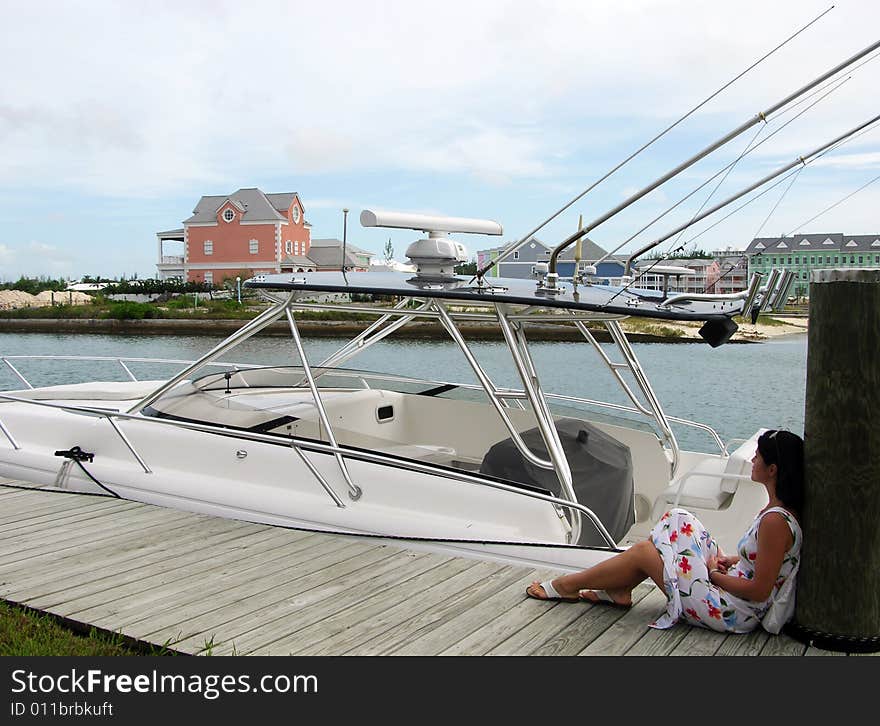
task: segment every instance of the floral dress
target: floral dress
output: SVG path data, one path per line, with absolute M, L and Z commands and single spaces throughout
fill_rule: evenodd
M 738 544 L 739 562 L 728 570 L 727 574 L 750 579 L 754 578 L 754 562 L 756 557 L 758 529 L 762 517 L 769 512 L 778 512 L 784 517 L 792 532 L 793 544 L 786 554 L 777 579 L 768 599 L 762 602 L 751 602 L 737 597 L 709 582 L 707 560 L 713 556 L 718 557 L 718 546 L 709 533 L 694 515 L 683 509 L 673 509 L 665 514 L 651 532 L 651 538 L 663 561 L 665 591 L 667 596 L 667 609 L 650 627 L 669 628 L 679 620 L 723 632 L 748 633 L 757 627 L 779 590 L 790 575 L 795 574 L 799 560 L 802 535 L 799 524 L 790 513 L 780 507 L 772 507 L 759 514 Z

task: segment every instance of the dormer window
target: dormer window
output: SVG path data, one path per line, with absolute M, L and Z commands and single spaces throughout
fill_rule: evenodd
M 235 214 L 233 210 L 228 207 L 223 213 L 223 218 L 226 223 L 230 222 L 234 220 Z
M 300 211 L 298 205 L 294 203 L 291 210 L 291 218 L 294 223 L 299 223 L 300 219 Z

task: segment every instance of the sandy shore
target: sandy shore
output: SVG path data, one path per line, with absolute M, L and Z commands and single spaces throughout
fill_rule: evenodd
M 0 318 L 0 333 L 68 333 L 214 335 L 225 337 L 242 326 L 243 320 L 151 319 L 144 320 Z M 657 319 L 647 329 L 642 321 L 624 321 L 623 326 L 632 342 L 674 342 L 687 343 L 702 340 L 699 335 L 700 323 L 679 323 Z M 780 336 L 806 333 L 807 318 L 786 318 L 783 325 L 742 324 L 729 342 L 752 343 L 761 342 Z M 305 336 L 352 337 L 367 326 L 362 322 L 320 321 L 302 320 L 298 325 Z M 583 340 L 581 334 L 572 326 L 544 325 L 529 326 L 528 336 L 532 340 Z M 410 323 L 395 334 L 402 338 L 441 339 L 447 336 L 440 326 L 430 322 Z M 496 325 L 464 323 L 460 326 L 464 337 L 478 339 L 502 339 Z M 289 324 L 279 322 L 262 331 L 261 335 L 289 336 Z M 608 340 L 607 331 L 597 329 L 594 334 L 598 340 Z M 681 336 L 670 336 L 670 329 L 681 330 Z
M 778 324 L 765 324 L 760 322 L 756 324 L 740 323 L 737 332 L 731 337 L 731 342 L 740 341 L 758 342 L 782 336 L 807 333 L 807 317 L 797 317 L 775 316 L 773 318 Z M 663 320 L 658 322 L 661 326 L 680 330 L 688 339 L 701 339 L 698 332 L 703 323 L 683 323 Z M 627 330 L 627 322 L 625 321 L 622 326 Z

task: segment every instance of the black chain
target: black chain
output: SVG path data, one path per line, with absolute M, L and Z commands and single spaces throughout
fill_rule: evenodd
M 792 621 L 784 626 L 783 633 L 809 646 L 827 650 L 840 651 L 850 653 L 872 653 L 880 651 L 880 636 L 851 636 L 829 633 L 808 627 L 794 621 Z

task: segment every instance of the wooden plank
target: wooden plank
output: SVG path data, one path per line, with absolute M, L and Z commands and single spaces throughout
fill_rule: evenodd
M 393 605 L 388 604 L 388 591 L 380 591 L 360 603 L 356 610 L 339 614 L 324 621 L 306 631 L 307 638 L 300 641 L 309 643 L 297 646 L 296 655 L 320 655 L 349 654 L 362 644 L 377 635 L 397 628 L 407 633 L 411 621 L 431 608 L 439 605 L 452 594 L 462 588 L 467 588 L 503 568 L 495 563 L 483 563 L 462 558 L 457 558 L 413 578 L 394 590 Z
M 6 563 L 13 563 L 40 554 L 61 551 L 71 546 L 90 541 L 111 540 L 119 533 L 136 527 L 145 523 L 167 521 L 168 515 L 159 509 L 132 511 L 100 511 L 94 516 L 67 526 L 62 525 L 57 527 L 45 525 L 41 528 L 33 529 L 29 535 L 20 535 L 3 529 L 4 539 L 9 541 L 4 546 L 6 557 Z M 180 519 L 183 513 L 177 513 L 171 516 Z
M 716 652 L 716 655 L 723 656 L 755 656 L 760 654 L 771 634 L 759 628 L 747 634 L 729 634 L 722 643 Z
M 558 603 L 544 609 L 537 617 L 514 632 L 508 633 L 507 637 L 486 651 L 485 654 L 499 656 L 530 655 L 563 632 L 576 620 L 582 616 L 586 604 Z
M 188 563 L 184 568 L 176 570 L 173 577 L 166 577 L 164 573 L 150 575 L 150 587 L 131 592 L 127 588 L 122 597 L 114 597 L 120 593 L 115 589 L 108 591 L 113 600 L 90 607 L 86 611 L 76 613 L 77 617 L 100 618 L 105 627 L 115 631 L 133 622 L 157 616 L 167 616 L 176 608 L 185 606 L 194 599 L 203 602 L 223 587 L 216 582 L 224 577 L 250 577 L 250 573 L 264 561 L 269 561 L 277 568 L 275 561 L 315 543 L 306 538 L 285 542 L 273 536 L 275 532 L 265 531 L 246 538 L 241 545 L 235 545 L 217 559 Z
M 234 647 L 235 639 L 243 634 L 289 617 L 295 617 L 297 597 L 327 582 L 330 577 L 325 569 L 318 569 L 307 575 L 291 575 L 286 581 L 279 577 L 275 583 L 262 579 L 255 588 L 250 583 L 229 590 L 230 602 L 218 609 L 208 609 L 183 623 L 180 630 L 176 630 L 174 625 L 146 634 L 154 642 L 174 638 L 174 648 L 188 652 L 200 652 L 206 642 L 216 642 L 217 646 Z M 386 546 L 377 546 L 338 563 L 333 569 L 332 577 L 352 590 L 382 573 L 384 562 L 398 552 Z M 397 567 L 397 559 L 385 567 Z
M 138 522 L 122 519 L 112 526 L 103 528 L 100 532 L 88 532 L 76 537 L 64 537 L 58 542 L 54 532 L 45 530 L 43 539 L 28 543 L 28 549 L 14 548 L 10 551 L 3 552 L 4 563 L 0 567 L 0 573 L 19 571 L 32 571 L 45 572 L 50 568 L 66 567 L 82 561 L 83 557 L 92 556 L 91 565 L 94 569 L 94 555 L 99 554 L 102 562 L 109 565 L 119 557 L 128 557 L 130 549 L 147 546 L 150 542 L 174 540 L 193 528 L 193 519 L 175 516 L 167 517 L 158 516 Z
M 2 499 L 3 504 L 2 519 L 6 520 L 10 513 L 26 513 L 54 508 L 71 509 L 93 506 L 98 502 L 115 503 L 129 502 L 141 506 L 148 506 L 141 503 L 117 498 L 106 495 L 97 495 L 61 490 L 51 490 L 36 488 L 22 488 L 10 490 L 4 490 L 13 492 Z
M 200 578 L 205 569 L 205 563 L 214 558 L 220 558 L 229 563 L 257 556 L 276 547 L 277 543 L 266 530 L 257 529 L 241 536 L 208 546 L 204 546 L 176 556 L 173 563 L 166 561 L 131 571 L 118 578 L 109 578 L 99 591 L 72 599 L 67 597 L 53 604 L 53 612 L 62 611 L 66 616 L 91 622 L 90 617 L 104 621 L 127 603 L 139 602 L 144 607 L 156 607 L 168 593 L 190 586 L 193 578 Z
M 443 652 L 493 619 L 500 613 L 510 608 L 511 604 L 523 598 L 526 585 L 533 580 L 542 581 L 553 574 L 546 570 L 529 570 L 517 569 L 505 575 L 502 587 L 478 602 L 473 606 L 440 624 L 429 632 L 422 633 L 418 639 L 408 641 L 388 651 L 393 655 L 435 655 Z M 547 605 L 534 600 L 535 605 Z
M 671 656 L 710 656 L 715 654 L 727 636 L 727 633 L 713 631 L 699 626 L 692 626 L 685 636 L 671 652 Z
M 498 647 L 502 643 L 509 640 L 511 636 L 531 625 L 547 613 L 546 604 L 527 597 L 510 605 L 509 609 L 500 611 L 476 630 L 444 650 L 439 655 L 483 655 Z M 576 611 L 577 617 L 570 623 L 580 622 L 584 613 L 591 606 L 585 603 L 559 603 L 551 603 L 550 612 L 567 609 Z M 532 647 L 538 648 L 547 643 L 547 637 L 542 644 L 531 643 Z M 555 629 L 556 636 L 569 630 Z M 575 627 L 571 623 L 568 627 Z
M 433 568 L 450 559 L 425 552 L 411 552 L 398 550 L 389 557 L 383 560 L 371 569 L 367 568 L 364 588 L 353 587 L 349 579 L 336 576 L 333 568 L 328 568 L 311 580 L 298 583 L 296 588 L 288 590 L 286 599 L 273 608 L 270 621 L 266 620 L 252 621 L 252 628 L 237 635 L 233 641 L 228 640 L 220 644 L 214 652 L 218 654 L 280 652 L 271 648 L 273 643 L 328 616 L 340 611 L 357 607 L 365 592 L 380 590 L 392 592 L 395 585 L 419 573 Z
M 666 595 L 653 585 L 641 584 L 634 591 L 634 605 L 621 618 L 610 624 L 608 628 L 578 653 L 580 655 L 623 655 L 629 652 L 638 641 L 650 631 L 649 624 L 662 614 L 666 605 Z
M 54 497 L 55 501 L 41 501 L 30 495 L 27 499 L 16 500 L 16 506 L 12 507 L 4 500 L 3 512 L 0 524 L 8 532 L 26 531 L 43 523 L 50 523 L 60 527 L 66 524 L 81 521 L 92 516 L 101 508 L 114 511 L 127 506 L 146 506 L 111 498 L 92 498 L 88 497 L 78 500 L 67 497 Z
M 7 502 L 11 504 L 13 500 L 28 496 L 31 492 L 36 491 L 47 492 L 44 488 L 17 483 L 15 480 L 5 480 L 0 476 L 0 493 L 3 497 L 4 507 Z
M 769 637 L 760 653 L 761 656 L 803 656 L 806 650 L 806 645 L 795 640 L 784 634 Z
M 28 590 L 33 584 L 52 579 L 54 567 L 61 567 L 61 574 L 54 582 L 62 587 L 66 580 L 80 581 L 94 577 L 108 571 L 116 572 L 123 571 L 147 562 L 167 557 L 170 548 L 188 548 L 208 536 L 217 533 L 231 533 L 245 529 L 212 518 L 200 519 L 186 518 L 182 520 L 172 519 L 141 529 L 136 534 L 129 532 L 117 537 L 112 543 L 112 549 L 103 543 L 85 542 L 77 546 L 71 546 L 62 551 L 35 556 L 8 568 L 0 568 L 0 572 L 7 572 L 10 578 L 14 578 L 17 590 Z
M 462 558 L 445 558 L 441 560 L 436 556 L 430 556 L 420 563 L 420 567 L 397 579 L 393 587 L 372 588 L 364 593 L 356 593 L 356 599 L 347 607 L 313 621 L 308 628 L 300 628 L 258 648 L 246 652 L 263 655 L 294 655 L 307 654 L 314 645 L 349 628 L 361 626 L 372 632 L 373 622 L 378 623 L 376 632 L 382 632 L 384 612 L 389 608 L 389 595 L 395 601 L 420 594 L 431 578 L 443 578 L 450 577 L 475 565 L 475 561 Z
M 239 533 L 248 531 L 247 526 L 224 525 L 215 520 L 206 519 L 202 521 L 178 523 L 172 522 L 151 526 L 135 534 L 130 532 L 119 534 L 114 542 L 86 541 L 59 552 L 33 556 L 3 570 L 12 573 L 28 573 L 18 580 L 19 585 L 27 587 L 31 581 L 45 580 L 53 568 L 45 562 L 54 562 L 53 557 L 64 561 L 68 568 L 62 579 L 101 576 L 107 571 L 116 571 L 137 566 L 141 560 L 149 558 L 156 560 L 160 554 L 166 558 L 174 548 L 190 548 L 197 544 L 201 538 L 218 535 L 235 536 Z
M 811 657 L 834 656 L 846 656 L 847 654 L 843 652 L 837 651 L 826 650 L 808 645 L 803 655 Z
M 646 656 L 669 655 L 677 647 L 679 643 L 688 633 L 690 626 L 679 623 L 670 628 L 662 630 L 647 627 L 642 635 L 627 652 L 626 655 Z
M 235 563 L 223 565 L 222 569 L 205 576 L 204 581 L 196 582 L 182 589 L 176 589 L 162 598 L 155 610 L 142 608 L 139 600 L 116 610 L 113 621 L 115 628 L 125 628 L 127 633 L 150 633 L 165 627 L 181 623 L 205 611 L 208 603 L 217 608 L 233 603 L 244 594 L 249 599 L 257 596 L 260 588 L 273 587 L 273 583 L 280 579 L 290 579 L 292 570 L 302 573 L 325 567 L 328 561 L 336 561 L 364 551 L 363 546 L 355 542 L 325 543 L 317 536 L 281 541 L 279 547 L 259 556 L 250 555 Z M 242 587 L 246 591 L 230 592 Z
M 608 605 L 591 605 L 570 627 L 559 633 L 540 647 L 534 650 L 532 654 L 538 656 L 562 655 L 567 656 L 577 655 L 615 623 L 621 620 L 629 612 L 621 608 L 615 608 Z
M 647 583 L 634 591 L 634 607 L 627 610 L 598 605 L 539 602 L 525 597 L 524 585 L 551 573 L 401 548 L 349 536 L 293 530 L 205 516 L 107 498 L 70 496 L 68 502 L 51 492 L 0 488 L 0 592 L 26 598 L 13 600 L 157 644 L 171 643 L 182 652 L 337 655 L 342 654 L 548 655 L 552 654 L 717 655 L 843 655 L 807 646 L 785 636 L 771 636 L 760 630 L 744 635 L 727 635 L 680 624 L 663 632 L 646 627 L 664 610 L 665 596 Z
M 101 602 L 105 600 L 107 590 L 128 585 L 136 592 L 152 584 L 143 582 L 144 570 L 138 566 L 122 572 L 101 569 L 97 569 L 93 578 L 71 587 L 59 588 L 48 580 L 43 590 L 29 597 L 26 603 L 32 607 L 51 609 L 55 612 L 62 603 L 67 603 L 64 614 L 71 614 L 67 608 L 75 608 L 86 602 Z M 176 551 L 173 542 L 167 545 L 167 556 L 163 559 L 157 559 L 153 569 L 158 575 L 173 578 L 178 568 L 198 561 L 205 556 L 203 549 L 189 550 L 181 553 Z M 199 547 L 231 548 L 245 538 L 253 536 L 256 532 L 247 527 L 238 527 L 232 532 L 221 530 L 213 537 L 200 543 Z
M 461 616 L 500 590 L 510 585 L 510 569 L 499 564 L 493 563 L 494 568 L 468 588 L 458 587 L 437 605 L 424 609 L 421 613 L 410 619 L 403 625 L 396 627 L 374 637 L 346 653 L 353 655 L 386 655 L 409 645 L 427 650 L 427 644 L 420 645 L 419 641 L 430 633 Z

